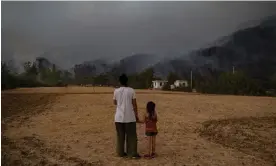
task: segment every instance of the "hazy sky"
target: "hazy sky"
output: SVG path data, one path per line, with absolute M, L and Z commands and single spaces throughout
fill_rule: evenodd
M 112 59 L 116 59 L 130 55 L 133 53 L 146 53 L 169 57 L 183 54 L 192 49 L 199 48 L 223 36 L 227 35 L 241 27 L 247 26 L 268 16 L 276 15 L 276 2 L 2 2 L 2 59 L 13 58 L 21 61 L 43 55 L 49 58 L 63 66 L 68 67 L 75 63 L 79 63 L 86 60 L 92 60 L 102 56 Z

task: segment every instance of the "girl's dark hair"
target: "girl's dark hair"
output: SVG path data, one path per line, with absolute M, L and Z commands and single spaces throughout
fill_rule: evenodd
M 155 112 L 155 103 L 151 101 L 147 103 L 147 112 L 149 115 L 149 119 L 151 119 L 152 120 L 154 116 Z
M 127 86 L 128 78 L 125 74 L 122 74 L 119 78 L 120 84 L 124 86 Z

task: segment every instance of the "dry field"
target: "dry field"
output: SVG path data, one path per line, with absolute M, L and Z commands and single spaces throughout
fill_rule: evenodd
M 95 88 L 95 93 L 92 87 L 69 87 L 65 88 L 42 88 L 20 89 L 2 92 L 1 100 L 2 106 L 2 165 L 130 165 L 195 165 L 205 166 L 240 165 L 257 166 L 266 165 L 276 166 L 276 98 L 262 97 L 203 95 L 183 93 L 171 93 L 147 90 L 136 90 L 140 115 L 145 109 L 146 102 L 151 100 L 157 103 L 159 135 L 157 137 L 157 158 L 150 160 L 132 160 L 115 157 L 115 140 L 114 113 L 115 108 L 112 104 L 112 88 Z M 143 132 L 143 126 L 137 124 L 139 154 L 144 154 L 146 150 L 146 142 Z

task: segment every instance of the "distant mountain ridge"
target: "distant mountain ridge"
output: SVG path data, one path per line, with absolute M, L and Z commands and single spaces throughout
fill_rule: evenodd
M 158 57 L 154 55 L 146 54 L 136 54 L 129 57 L 124 58 L 121 60 L 120 61 L 118 65 L 119 65 L 120 72 L 122 72 L 128 74 L 138 73 L 148 68 L 153 66 L 160 61 Z
M 132 74 L 141 72 L 146 69 L 153 66 L 160 61 L 158 57 L 154 55 L 144 54 L 135 54 L 133 55 L 122 59 L 118 62 L 113 63 L 109 63 L 105 60 L 100 59 L 92 61 L 87 61 L 77 65 L 79 70 L 80 70 L 86 73 L 88 72 L 92 75 L 96 75 L 106 73 L 111 71 L 112 70 L 117 73 L 121 73 Z
M 231 71 L 233 66 L 238 70 L 242 70 L 248 74 L 252 77 L 266 79 L 276 72 L 276 21 L 275 17 L 272 17 L 260 23 L 259 25 L 237 31 L 230 35 L 223 38 L 223 42 L 218 44 L 214 43 L 215 45 L 204 48 L 196 50 L 187 55 L 178 58 L 167 62 L 163 62 L 155 65 L 154 68 L 159 75 L 164 77 L 166 75 L 170 72 L 174 72 L 178 73 L 182 77 L 187 77 L 187 73 L 192 69 L 196 71 L 201 75 L 208 74 L 208 70 Z
M 192 51 L 188 54 L 172 59 L 160 60 L 157 56 L 148 54 L 136 54 L 122 59 L 116 63 L 109 64 L 104 60 L 98 60 L 86 62 L 79 66 L 79 67 L 83 68 L 79 71 L 94 75 L 106 73 L 112 71 L 116 73 L 124 73 L 131 74 L 138 73 L 149 67 L 153 68 L 156 76 L 164 78 L 171 72 L 175 73 L 183 78 L 189 78 L 190 71 L 193 70 L 195 74 L 202 76 L 206 76 L 210 75 L 212 71 L 232 71 L 233 65 L 236 70 L 240 70 L 245 72 L 250 76 L 254 78 L 267 79 L 276 72 L 276 17 L 270 17 L 262 22 L 258 25 L 236 31 L 230 35 L 221 38 L 203 48 Z M 90 70 L 90 72 L 86 71 Z
M 124 73 L 131 74 L 138 73 L 150 67 L 154 68 L 155 75 L 164 79 L 171 71 L 183 78 L 189 78 L 190 71 L 193 70 L 195 74 L 202 76 L 209 76 L 214 70 L 219 71 L 232 71 L 233 65 L 236 70 L 240 70 L 246 72 L 251 77 L 264 80 L 269 78 L 276 73 L 276 17 L 274 16 L 266 19 L 255 26 L 251 26 L 237 31 L 227 36 L 225 36 L 209 44 L 203 48 L 191 51 L 191 52 L 182 56 L 172 59 L 169 58 L 165 59 L 160 59 L 160 57 L 151 54 L 141 53 L 126 57 L 117 62 L 113 63 L 108 62 L 108 60 L 99 59 L 76 64 L 71 71 L 72 72 L 87 76 L 93 76 L 106 73 Z M 46 51 L 45 56 L 48 54 Z

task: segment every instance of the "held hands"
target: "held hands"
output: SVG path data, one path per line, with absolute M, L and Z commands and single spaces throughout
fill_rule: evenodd
M 138 119 L 140 118 L 136 116 L 136 123 L 144 123 L 140 120 Z
M 141 121 L 140 121 L 138 116 L 136 116 L 136 123 L 141 123 Z
M 135 113 L 136 123 L 144 123 L 144 122 L 140 120 L 137 112 Z
M 138 119 L 136 119 L 136 123 L 144 123 L 144 122 Z
M 136 123 L 141 123 L 141 120 L 140 122 L 139 117 L 137 113 L 136 113 L 135 117 L 136 119 Z

